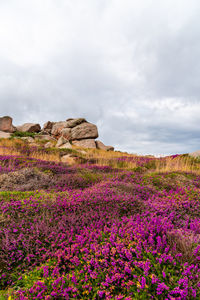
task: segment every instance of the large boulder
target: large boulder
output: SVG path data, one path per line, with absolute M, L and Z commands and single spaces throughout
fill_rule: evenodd
M 71 128 L 63 128 L 60 132 L 62 136 L 68 140 L 71 140 Z
M 56 146 L 56 148 L 58 148 L 69 141 L 66 139 L 65 139 L 62 135 L 58 140 Z
M 83 118 L 78 118 L 74 119 L 67 119 L 66 122 L 67 122 L 66 127 L 71 128 L 75 127 L 75 126 L 79 125 L 84 122 L 88 122 Z
M 47 121 L 43 126 L 42 131 L 45 132 L 50 133 L 54 124 L 55 124 L 55 122 Z
M 97 140 L 96 143 L 97 150 L 98 149 L 108 151 L 114 151 L 114 147 L 110 146 L 108 146 L 104 145 L 101 141 Z
M 72 144 L 79 147 L 85 148 L 89 148 L 96 149 L 96 144 L 94 139 L 85 139 L 81 140 L 76 140 L 72 141 Z
M 0 138 L 10 138 L 11 137 L 11 133 L 6 132 L 2 131 L 0 131 Z
M 71 139 L 74 140 L 90 139 L 94 139 L 98 137 L 98 133 L 97 126 L 93 124 L 85 122 L 81 124 L 73 128 L 72 127 L 71 134 Z
M 8 116 L 3 116 L 5 117 L 1 117 L 0 120 L 0 131 L 2 131 L 12 133 L 16 131 L 16 129 L 12 124 L 12 118 Z
M 55 122 L 52 127 L 51 133 L 53 136 L 57 136 L 57 137 L 61 135 L 61 133 L 62 129 L 66 128 L 67 124 L 67 122 L 65 121 L 61 121 L 59 122 Z
M 19 126 L 17 126 L 17 130 L 21 132 L 28 132 L 37 133 L 41 131 L 41 129 L 40 124 L 36 123 L 24 123 L 23 125 Z

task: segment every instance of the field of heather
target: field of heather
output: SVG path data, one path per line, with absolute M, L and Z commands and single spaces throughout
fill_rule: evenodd
M 4 151 L 13 155 L 6 155 L 1 152 L 0 163 L 0 299 L 126 299 L 200 299 L 200 180 L 199 161 L 185 156 L 174 156 L 160 159 L 115 153 L 89 152 L 78 157 L 75 149 L 76 163 L 71 165 L 57 161 L 51 161 L 57 154 L 37 152 L 47 160 L 35 158 L 37 153 L 33 149 L 28 151 L 20 145 L 15 156 L 14 150 L 4 144 Z

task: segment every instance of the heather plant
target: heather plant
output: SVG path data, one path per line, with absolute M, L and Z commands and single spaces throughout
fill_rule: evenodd
M 111 154 L 104 155 L 104 165 L 98 165 L 98 161 L 103 154 L 96 151 L 88 151 L 87 155 L 92 159 L 99 154 L 94 165 L 91 161 L 73 167 L 59 162 L 46 161 L 24 156 L 0 156 L 0 281 L 1 299 L 98 299 L 186 299 L 200 299 L 200 293 L 200 186 L 200 177 L 194 172 L 177 170 L 176 157 L 158 159 L 125 155 L 113 157 L 114 165 L 105 164 L 112 159 Z M 169 159 L 175 162 L 175 171 L 161 169 L 156 171 L 157 164 L 167 164 Z

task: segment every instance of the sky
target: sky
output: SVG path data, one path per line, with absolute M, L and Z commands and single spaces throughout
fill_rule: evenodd
M 0 116 L 11 115 L 15 126 L 27 122 L 39 122 L 42 126 L 47 120 L 60 121 L 70 118 L 83 117 L 98 126 L 99 139 L 108 145 L 112 145 L 118 150 L 141 154 L 168 154 L 187 153 L 200 149 L 200 11 L 200 0 L 48 0 L 0 0 Z

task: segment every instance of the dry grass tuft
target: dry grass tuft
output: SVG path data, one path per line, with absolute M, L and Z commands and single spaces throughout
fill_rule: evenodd
M 34 146 L 29 145 L 27 141 L 24 141 L 20 139 L 0 139 L 0 155 L 21 155 L 34 158 L 37 159 L 49 161 L 53 161 L 60 162 L 60 157 L 59 152 L 55 153 L 48 152 L 44 150 L 40 147 Z
M 155 171 L 158 172 L 162 173 L 169 172 L 185 172 L 189 173 L 200 174 L 200 169 L 198 164 L 188 156 L 178 156 L 174 158 L 172 157 L 168 157 L 164 159 L 160 159 L 155 161 Z

